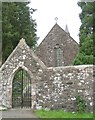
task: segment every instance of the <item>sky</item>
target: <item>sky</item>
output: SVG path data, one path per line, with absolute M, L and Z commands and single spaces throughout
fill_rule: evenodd
M 37 36 L 39 37 L 38 44 L 40 44 L 42 40 L 43 40 L 54 25 L 56 22 L 55 18 L 57 17 L 58 18 L 57 22 L 59 26 L 65 30 L 65 27 L 67 23 L 70 34 L 73 39 L 79 43 L 79 28 L 81 24 L 80 18 L 79 17 L 79 13 L 81 13 L 81 9 L 77 4 L 77 2 L 80 0 L 31 0 L 30 8 L 31 7 L 35 9 L 37 9 L 37 11 L 33 13 L 32 17 L 36 20 L 37 26 Z

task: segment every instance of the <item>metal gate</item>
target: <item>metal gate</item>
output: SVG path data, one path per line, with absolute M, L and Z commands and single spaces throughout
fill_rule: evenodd
M 31 78 L 30 77 L 25 70 L 21 69 L 20 69 L 16 74 L 13 80 L 12 91 L 12 108 L 18 108 L 16 107 L 23 108 L 30 108 L 31 106 L 32 97 L 31 96 Z

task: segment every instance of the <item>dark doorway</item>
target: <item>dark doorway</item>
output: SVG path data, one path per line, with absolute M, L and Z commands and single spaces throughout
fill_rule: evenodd
M 31 108 L 31 103 L 32 99 L 31 94 L 31 79 L 29 75 L 25 70 L 21 69 L 19 69 L 17 73 L 15 75 L 13 80 L 12 89 L 12 108 Z

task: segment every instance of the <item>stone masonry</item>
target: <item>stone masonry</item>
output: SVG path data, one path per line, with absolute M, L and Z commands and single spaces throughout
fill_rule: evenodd
M 79 50 L 79 46 L 77 42 L 66 32 L 57 24 L 56 23 L 53 27 L 41 43 L 37 48 L 37 50 L 35 52 L 37 56 L 42 60 L 47 67 L 57 67 L 56 63 L 57 59 L 56 54 L 56 48 L 60 48 L 61 52 L 60 60 L 61 64 L 61 66 L 68 66 L 72 65 L 72 63 L 77 54 Z
M 41 69 L 46 69 L 46 67 L 43 63 L 32 51 L 27 45 L 28 44 L 26 44 L 24 39 L 21 39 L 21 40 L 18 45 L 14 50 L 5 63 L 4 63 L 0 69 L 0 73 L 2 77 L 0 81 L 0 104 L 1 104 L 8 107 L 12 107 L 12 81 L 14 77 L 14 76 L 19 69 L 20 68 L 21 68 L 27 71 L 27 72 L 30 76 L 32 80 L 32 106 L 32 108 L 35 103 L 36 99 L 35 97 L 37 96 L 35 96 L 36 90 L 35 92 L 36 88 L 35 89 L 36 85 L 36 84 L 38 80 L 39 79 L 37 75 Z
M 17 71 L 21 68 L 27 71 L 27 72 L 30 76 L 32 81 L 31 88 L 32 110 L 35 106 L 37 110 L 38 109 L 44 108 L 45 109 L 63 109 L 66 111 L 76 111 L 76 96 L 79 95 L 86 101 L 87 107 L 86 111 L 92 112 L 93 110 L 93 65 L 83 65 L 75 66 L 55 67 L 46 67 L 45 65 L 36 55 L 27 45 L 24 39 L 23 40 L 22 38 L 17 46 L 6 61 L 1 67 L 0 70 L 0 74 L 2 78 L 0 80 L 0 105 L 3 105 L 9 108 L 13 107 L 12 106 L 12 85 L 13 79 Z
M 63 109 L 67 111 L 76 111 L 76 96 L 81 96 L 81 98 L 85 100 L 87 105 L 87 111 L 93 111 L 93 66 L 91 65 L 78 65 L 80 66 L 75 66 L 57 67 L 53 67 L 47 68 L 47 72 L 43 73 L 41 78 L 44 78 L 42 79 L 41 80 L 39 85 L 38 83 L 37 96 L 37 105 L 45 109 L 45 108 L 50 109 Z

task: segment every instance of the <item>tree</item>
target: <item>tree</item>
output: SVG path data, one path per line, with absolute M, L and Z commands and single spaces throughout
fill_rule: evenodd
M 74 61 L 74 64 L 93 64 L 93 16 L 95 16 L 95 14 L 93 14 L 93 10 L 94 6 L 93 7 L 93 2 L 78 2 L 78 5 L 81 7 L 82 11 L 79 16 L 81 20 L 81 24 L 82 23 L 80 27 L 80 32 L 79 36 L 80 40 L 80 44 L 79 45 L 80 49 L 79 53 L 76 57 Z
M 32 15 L 35 10 L 31 8 L 31 10 L 28 6 L 29 2 L 6 2 L 2 3 L 2 58 L 3 62 L 4 62 L 16 46 L 21 38 L 27 39 L 26 40 L 27 44 L 31 47 L 35 46 L 36 42 L 37 44 L 36 28 L 36 24 L 35 20 L 32 19 Z
M 95 66 L 95 38 L 94 40 L 95 36 L 95 22 L 94 24 L 95 18 L 95 0 L 93 3 L 93 57 L 94 55 L 93 63 Z M 94 73 L 95 73 L 95 72 L 94 71 Z

